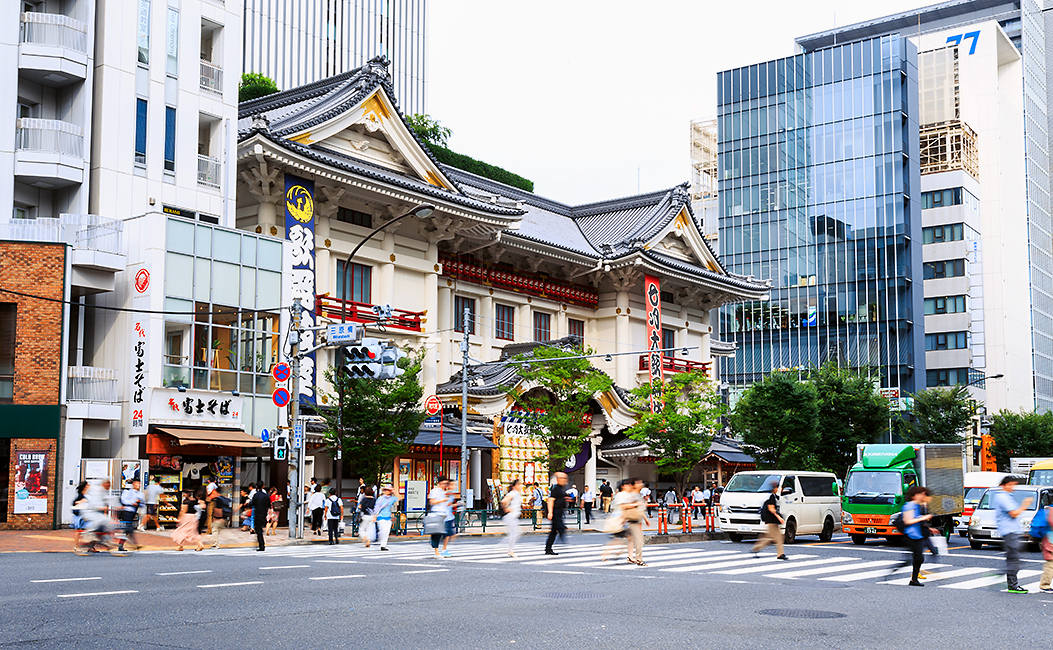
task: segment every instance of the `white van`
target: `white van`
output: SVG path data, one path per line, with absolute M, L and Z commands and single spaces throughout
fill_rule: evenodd
M 835 475 L 827 472 L 816 472 L 775 470 L 771 471 L 748 471 L 735 474 L 722 492 L 719 513 L 719 527 L 731 541 L 739 542 L 746 536 L 758 535 L 766 530 L 766 525 L 761 523 L 759 510 L 771 491 L 772 481 L 779 483 L 779 512 L 785 521 L 784 542 L 792 544 L 797 535 L 818 535 L 821 542 L 829 541 L 841 525 L 841 505 L 839 484 Z

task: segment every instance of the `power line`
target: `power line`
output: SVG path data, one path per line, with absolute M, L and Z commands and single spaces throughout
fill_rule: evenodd
M 229 315 L 233 313 L 258 312 L 270 312 L 286 310 L 291 307 L 279 307 L 271 309 L 249 309 L 237 308 L 235 312 L 227 311 L 212 311 L 208 312 L 198 311 L 175 311 L 139 309 L 91 304 L 36 295 L 4 288 L 0 288 L 0 293 L 6 293 L 32 299 L 80 307 L 127 313 L 136 313 L 158 315 L 179 315 L 183 316 L 206 315 Z

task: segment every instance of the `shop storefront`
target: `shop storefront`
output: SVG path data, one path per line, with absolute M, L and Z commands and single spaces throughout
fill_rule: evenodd
M 491 429 L 470 422 L 467 437 L 467 447 L 473 460 L 466 471 L 462 464 L 460 454 L 461 433 L 459 420 L 447 417 L 441 432 L 436 418 L 424 424 L 407 452 L 395 459 L 393 471 L 382 476 L 382 483 L 397 485 L 399 499 L 405 498 L 406 481 L 425 481 L 429 491 L 434 486 L 436 479 L 441 476 L 450 478 L 454 485 L 453 489 L 459 491 L 461 481 L 466 480 L 472 495 L 471 502 L 474 507 L 476 501 L 486 499 L 486 492 L 482 486 L 488 486 L 490 462 L 484 462 L 484 456 L 488 456 L 498 448 L 485 434 L 492 434 Z

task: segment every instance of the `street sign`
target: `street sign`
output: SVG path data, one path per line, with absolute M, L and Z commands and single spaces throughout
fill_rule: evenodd
M 362 340 L 362 330 L 360 325 L 353 323 L 330 324 L 327 331 L 327 342 L 331 345 L 336 345 L 356 343 Z
M 272 377 L 278 382 L 284 382 L 290 379 L 291 375 L 291 367 L 286 363 L 283 362 L 276 364 L 272 370 Z
M 293 438 L 293 448 L 297 449 L 301 449 L 303 441 L 303 430 L 301 422 L 297 422 L 294 427 Z
M 898 388 L 881 388 L 880 394 L 889 401 L 889 411 L 901 411 L 900 392 Z
M 268 442 L 270 439 L 270 434 L 268 430 L 269 429 L 263 429 L 261 432 L 261 440 L 264 442 Z
M 442 410 L 442 404 L 440 399 L 435 395 L 430 395 L 425 402 L 425 408 L 428 415 L 438 415 Z
M 285 388 L 279 387 L 272 393 L 272 399 L 274 404 L 279 407 L 284 407 L 290 402 L 291 396 L 289 390 Z

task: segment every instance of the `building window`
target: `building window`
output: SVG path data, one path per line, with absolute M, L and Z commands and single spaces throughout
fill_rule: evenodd
M 371 305 L 371 267 L 351 262 L 351 268 L 347 274 L 350 278 L 347 299 L 353 302 Z M 335 298 L 344 299 L 345 261 L 341 260 L 337 265 L 337 277 Z
M 367 228 L 373 227 L 371 214 L 364 212 L 347 208 L 339 207 L 337 213 L 337 220 L 343 222 Z
M 458 332 L 464 332 L 464 327 L 463 322 L 464 310 L 467 308 L 469 312 L 469 321 L 468 326 L 469 330 L 469 334 L 475 334 L 475 329 L 476 313 L 475 306 L 476 300 L 460 296 L 455 296 L 454 301 L 454 330 Z
M 568 320 L 568 335 L 570 336 L 577 337 L 584 340 L 585 328 L 585 321 L 572 318 Z
M 923 265 L 924 277 L 925 280 L 953 277 L 960 277 L 965 275 L 965 259 L 950 260 L 926 263 Z
M 661 332 L 662 334 L 662 348 L 668 350 L 663 353 L 664 356 L 675 356 L 675 350 L 669 350 L 676 347 L 676 334 L 674 330 L 665 328 L 662 328 Z
M 145 66 L 149 65 L 150 18 L 150 0 L 139 0 L 138 27 L 138 36 L 137 40 L 138 48 L 138 63 Z
M 969 191 L 961 187 L 923 192 L 921 195 L 922 209 L 929 209 L 959 205 L 965 205 L 974 211 L 978 210 L 978 199 Z
M 958 223 L 923 228 L 923 244 L 939 243 L 951 241 L 960 241 L 964 239 L 964 224 Z
M 146 166 L 147 123 L 147 100 L 141 98 L 137 98 L 136 103 L 135 144 L 135 165 Z
M 165 126 L 164 168 L 165 172 L 174 172 L 175 166 L 175 159 L 176 137 L 175 133 L 176 125 L 176 108 L 169 106 L 166 107 Z
M 0 303 L 0 402 L 13 402 L 14 367 L 16 332 L 16 319 L 17 305 L 13 303 Z
M 495 337 L 499 339 L 508 340 L 514 340 L 515 307 L 498 304 L 495 307 Z
M 551 314 L 540 312 L 534 312 L 533 317 L 533 337 L 535 342 L 545 342 L 551 340 Z
M 938 387 L 949 386 L 968 383 L 969 368 L 957 368 L 955 369 L 935 369 L 926 371 L 926 379 L 927 387 Z
M 953 296 L 926 298 L 924 302 L 924 311 L 925 315 L 932 315 L 954 313 L 964 313 L 966 310 L 966 297 L 963 295 Z
M 964 331 L 959 332 L 937 333 L 926 334 L 925 339 L 925 347 L 926 351 L 968 349 L 968 333 Z

